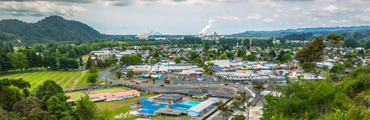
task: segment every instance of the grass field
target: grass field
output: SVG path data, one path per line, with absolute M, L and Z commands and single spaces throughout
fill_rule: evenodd
M 82 95 L 83 96 L 87 94 L 84 93 L 79 91 L 78 92 L 74 92 L 66 93 L 66 96 L 70 96 L 71 99 L 75 100 L 75 101 L 80 99 Z
M 27 81 L 30 82 L 31 86 L 31 89 L 37 87 L 37 86 L 42 84 L 44 81 L 49 80 L 53 80 L 58 84 L 64 89 L 67 89 L 81 86 L 85 86 L 89 83 L 86 83 L 86 80 L 89 73 L 86 71 L 81 71 L 75 70 L 77 71 L 38 71 L 30 72 L 16 73 L 12 73 L 4 75 L 0 75 L 0 79 L 5 78 L 14 78 L 12 79 L 22 78 Z
M 103 102 L 96 103 L 97 107 L 102 110 L 106 109 L 109 110 L 113 111 L 116 114 L 118 114 L 128 110 L 131 109 L 130 106 L 130 104 L 136 104 L 140 98 L 143 98 L 155 96 L 156 94 L 141 93 L 141 96 L 139 97 L 132 98 L 119 101 Z
M 130 90 L 130 88 L 122 87 L 116 87 L 112 88 L 103 89 L 93 90 L 88 93 L 96 93 L 111 92 L 120 92 L 128 90 Z

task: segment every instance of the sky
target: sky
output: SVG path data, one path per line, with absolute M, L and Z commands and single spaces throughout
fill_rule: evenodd
M 275 30 L 314 27 L 354 26 L 370 25 L 370 0 L 0 0 L 0 19 L 18 19 L 27 22 L 36 22 L 48 16 L 54 15 L 58 15 L 70 20 L 76 20 L 87 24 L 102 33 L 119 35 L 130 34 L 137 34 L 152 31 L 164 34 L 197 34 L 201 33 L 208 34 L 216 30 L 219 34 L 229 34 L 243 32 L 247 30 Z

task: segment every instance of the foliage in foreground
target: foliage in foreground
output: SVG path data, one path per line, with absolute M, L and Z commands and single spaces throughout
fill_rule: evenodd
M 370 119 L 370 94 L 370 75 L 367 73 L 370 73 L 370 67 L 365 67 L 357 69 L 350 74 L 346 76 L 343 80 L 337 83 L 332 81 L 329 76 L 326 80 L 320 81 L 301 81 L 294 83 L 288 82 L 288 86 L 280 88 L 281 96 L 277 97 L 271 96 L 265 96 L 269 104 L 264 106 L 263 120 L 264 119 L 326 119 L 331 120 L 336 119 L 354 119 L 359 120 Z

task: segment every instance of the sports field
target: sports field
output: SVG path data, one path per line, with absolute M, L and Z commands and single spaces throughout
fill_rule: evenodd
M 86 71 L 81 71 L 75 70 L 77 71 L 38 71 L 30 72 L 16 73 L 12 73 L 4 75 L 0 75 L 0 79 L 6 78 L 15 79 L 22 78 L 27 81 L 30 82 L 31 86 L 31 90 L 32 89 L 43 83 L 44 81 L 49 80 L 53 80 L 58 84 L 64 89 L 67 89 L 81 86 L 85 86 L 89 83 L 86 83 L 86 80 L 89 73 Z

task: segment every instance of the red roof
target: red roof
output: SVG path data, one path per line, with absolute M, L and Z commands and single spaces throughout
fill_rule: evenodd
M 125 96 L 135 95 L 139 95 L 140 93 L 136 90 L 128 90 L 130 91 L 116 92 L 109 92 L 101 93 L 89 94 L 87 95 L 91 98 L 95 98 L 104 97 L 108 99 L 111 98 Z

